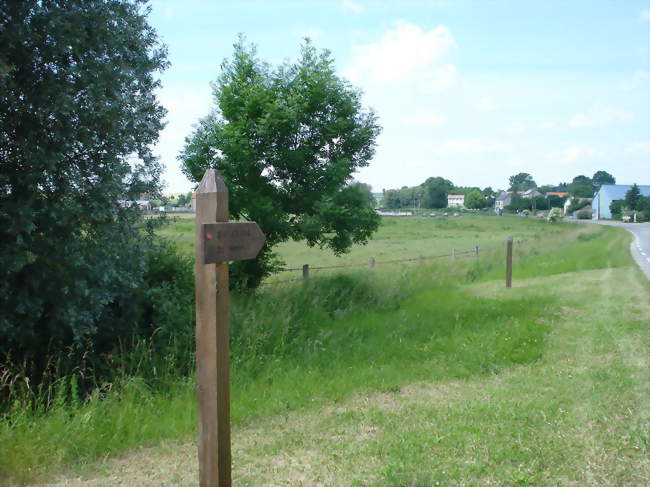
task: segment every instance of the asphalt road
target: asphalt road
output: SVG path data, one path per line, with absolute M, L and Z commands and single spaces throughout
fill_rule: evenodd
M 630 251 L 635 260 L 650 281 L 650 224 L 642 223 L 626 223 L 610 221 L 599 221 L 601 220 L 593 222 L 603 225 L 615 226 L 624 228 L 633 234 L 635 238 L 631 245 Z

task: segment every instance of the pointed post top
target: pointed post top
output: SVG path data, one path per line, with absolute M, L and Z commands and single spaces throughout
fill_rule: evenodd
M 227 193 L 228 190 L 218 170 L 214 169 L 207 169 L 199 185 L 196 190 L 196 193 Z

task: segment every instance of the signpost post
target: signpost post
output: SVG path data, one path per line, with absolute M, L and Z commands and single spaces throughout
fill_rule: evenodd
M 198 434 L 199 478 L 201 487 L 231 487 L 231 481 L 229 363 L 229 261 L 255 258 L 265 241 L 264 236 L 255 222 L 229 222 L 228 191 L 218 172 L 213 169 L 207 169 L 196 191 L 196 214 L 195 253 L 197 393 L 198 397 Z

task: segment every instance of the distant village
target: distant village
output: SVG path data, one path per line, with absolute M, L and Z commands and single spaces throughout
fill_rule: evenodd
M 626 208 L 624 202 L 627 193 L 635 186 L 642 198 L 650 198 L 650 185 L 616 184 L 614 177 L 604 171 L 599 171 L 591 178 L 579 175 L 570 183 L 565 183 L 555 186 L 547 185 L 537 186 L 529 173 L 520 173 L 510 178 L 511 188 L 507 190 L 494 190 L 490 187 L 484 188 L 454 186 L 452 182 L 439 177 L 429 179 L 419 186 L 385 190 L 380 193 L 373 193 L 376 211 L 382 216 L 411 216 L 415 215 L 430 216 L 460 215 L 461 211 L 491 211 L 500 215 L 507 213 L 544 217 L 553 208 L 561 209 L 561 216 L 580 219 L 621 219 L 632 218 L 634 212 Z M 195 211 L 195 193 L 190 192 L 154 197 L 143 195 L 137 200 L 119 200 L 119 204 L 126 206 L 136 205 L 145 211 L 153 213 L 179 213 Z M 523 186 L 530 186 L 525 189 L 517 189 Z
M 546 216 L 551 209 L 558 208 L 562 216 L 580 219 L 622 219 L 635 218 L 634 213 L 647 211 L 644 201 L 650 197 L 650 185 L 618 184 L 612 175 L 604 171 L 598 171 L 591 178 L 581 175 L 575 177 L 571 183 L 562 183 L 556 186 L 550 185 L 538 186 L 530 174 L 520 173 L 509 178 L 510 186 L 508 190 L 494 190 L 490 187 L 482 189 L 475 187 L 457 187 L 450 181 L 440 177 L 430 178 L 419 186 L 385 190 L 381 193 L 375 193 L 379 214 L 403 216 L 416 214 L 430 216 L 456 214 L 460 211 L 492 211 L 498 214 L 510 213 L 524 215 Z M 641 200 L 638 208 L 631 208 L 625 202 L 626 196 L 630 190 L 637 191 Z M 439 213 L 430 212 L 437 209 Z

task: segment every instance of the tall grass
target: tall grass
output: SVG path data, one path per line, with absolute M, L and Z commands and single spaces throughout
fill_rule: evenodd
M 539 359 L 544 354 L 547 327 L 540 318 L 556 311 L 552 294 L 499 300 L 469 295 L 461 289 L 464 282 L 494 278 L 500 271 L 502 253 L 496 250 L 450 264 L 449 260 L 415 267 L 397 266 L 320 276 L 305 284 L 267 286 L 255 295 L 233 296 L 231 327 L 233 422 L 238 423 L 290 409 L 303 408 L 337 400 L 354 391 L 398 389 L 409 382 L 497 374 L 505 368 Z M 188 326 L 183 332 L 167 334 L 170 346 L 161 348 L 153 341 L 139 341 L 114 356 L 115 380 L 97 385 L 85 398 L 77 392 L 79 379 L 73 374 L 54 380 L 45 392 L 16 386 L 16 375 L 4 377 L 12 392 L 0 422 L 0 482 L 18 484 L 46 477 L 68 466 L 75 466 L 132 448 L 194 435 L 196 422 L 193 370 L 193 331 L 191 318 L 181 318 Z M 594 231 L 564 226 L 527 242 L 529 255 L 520 254 L 519 266 L 531 273 L 541 269 L 535 252 L 547 252 L 549 238 L 566 246 L 564 251 L 592 255 L 600 250 L 600 240 L 611 243 L 614 233 L 579 241 L 577 236 Z M 562 259 L 562 253 L 547 253 L 548 272 L 559 272 L 573 265 Z M 588 265 L 598 265 L 595 256 Z M 191 317 L 192 310 L 180 310 Z

